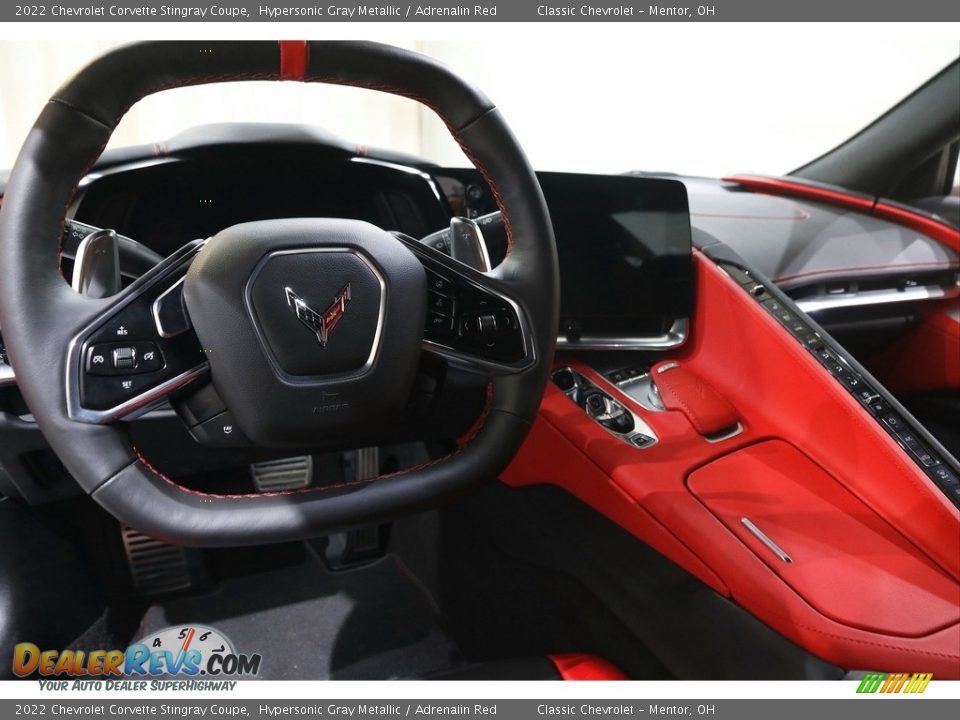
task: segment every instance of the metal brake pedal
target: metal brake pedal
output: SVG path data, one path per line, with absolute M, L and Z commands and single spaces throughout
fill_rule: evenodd
M 339 570 L 366 564 L 380 558 L 384 554 L 385 542 L 385 525 L 369 525 L 330 535 L 323 550 L 324 560 L 330 569 Z M 368 447 L 346 453 L 344 459 L 345 479 L 349 481 L 366 480 L 377 477 L 380 473 L 380 447 Z

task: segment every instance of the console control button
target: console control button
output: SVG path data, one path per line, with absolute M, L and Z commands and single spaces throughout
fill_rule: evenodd
M 894 413 L 888 413 L 881 418 L 882 423 L 891 431 L 896 432 L 906 428 L 905 421 Z
M 945 488 L 956 487 L 960 485 L 960 481 L 954 473 L 950 469 L 943 465 L 938 465 L 929 469 L 928 471 L 938 485 Z
M 926 468 L 930 468 L 938 465 L 941 463 L 925 449 L 921 447 L 913 451 L 913 453 L 919 462 Z
M 863 386 L 863 380 L 857 375 L 851 371 L 846 371 L 841 375 L 839 376 L 841 380 L 850 390 L 855 391 Z
M 907 430 L 898 432 L 897 431 L 897 436 L 904 445 L 913 452 L 921 448 L 920 442 L 917 439 L 912 431 Z
M 771 313 L 776 314 L 785 310 L 785 309 L 781 302 L 775 298 L 769 298 L 761 302 Z

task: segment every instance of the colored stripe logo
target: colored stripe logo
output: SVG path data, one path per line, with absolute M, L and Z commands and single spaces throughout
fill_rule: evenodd
M 877 693 L 909 693 L 914 694 L 923 693 L 932 678 L 932 673 L 896 673 L 892 674 L 880 673 L 867 673 L 855 692 L 868 694 Z

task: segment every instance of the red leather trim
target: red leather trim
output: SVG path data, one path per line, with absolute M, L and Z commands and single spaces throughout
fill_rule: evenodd
M 305 78 L 308 64 L 308 46 L 306 41 L 279 41 L 280 61 L 279 80 L 301 81 Z
M 690 474 L 729 453 L 774 438 L 797 447 L 862 506 L 888 524 L 899 550 L 914 558 L 906 566 L 890 561 L 901 592 L 917 581 L 919 599 L 928 590 L 922 574 L 899 574 L 903 567 L 933 566 L 953 582 L 955 604 L 960 607 L 960 513 L 865 411 L 751 296 L 700 253 L 695 251 L 696 304 L 688 343 L 672 358 L 702 377 L 736 405 L 745 431 L 719 443 L 706 443 L 681 411 L 649 412 L 573 357 L 558 357 L 558 364 L 574 366 L 642 417 L 658 435 L 656 445 L 636 450 L 604 430 L 556 388 L 549 386 L 531 436 L 502 479 L 510 485 L 551 483 L 567 489 L 721 592 L 724 587 L 737 603 L 782 634 L 819 657 L 847 669 L 867 667 L 890 672 L 922 666 L 942 678 L 960 678 L 960 622 L 915 638 L 867 629 L 871 617 L 882 617 L 886 627 L 893 607 L 903 607 L 904 594 L 893 603 L 874 583 L 861 588 L 858 599 L 863 609 L 857 628 L 826 614 L 782 578 L 690 492 L 685 482 Z M 815 590 L 819 606 L 840 603 L 826 579 Z M 862 563 L 842 545 L 832 546 L 835 562 Z M 795 516 L 813 521 L 818 506 L 796 507 Z
M 918 212 L 878 199 L 837 188 L 827 188 L 792 179 L 775 178 L 749 175 L 733 175 L 722 179 L 726 182 L 735 183 L 754 191 L 778 195 L 786 195 L 824 202 L 869 214 L 912 229 L 932 238 L 954 250 L 960 252 L 960 230 L 950 225 Z
M 673 362 L 664 362 L 653 366 L 651 373 L 666 409 L 681 411 L 701 435 L 707 436 L 716 434 L 723 430 L 730 430 L 738 421 L 739 417 L 735 408 L 708 383 L 704 379 Z
M 770 440 L 739 450 L 694 471 L 688 478 L 688 487 L 715 516 L 781 578 L 820 612 L 842 624 L 893 636 L 919 637 L 960 622 L 957 583 L 917 552 L 911 544 L 822 469 L 791 445 L 779 440 Z M 786 563 L 744 525 L 745 517 L 792 559 Z
M 960 312 L 960 301 L 948 300 L 921 310 L 922 318 L 920 324 L 908 334 L 864 363 L 892 392 L 901 393 L 960 388 L 960 322 L 956 318 Z
M 874 206 L 874 198 L 865 195 L 861 195 L 839 189 L 832 189 L 795 181 L 761 176 L 745 175 L 734 175 L 722 178 L 723 182 L 732 182 L 754 191 L 778 195 L 784 195 L 820 201 L 834 205 L 856 210 L 870 214 Z
M 591 655 L 575 653 L 573 654 L 549 655 L 549 659 L 553 662 L 564 681 L 603 681 L 610 680 L 621 681 L 630 679 L 621 670 L 605 660 Z

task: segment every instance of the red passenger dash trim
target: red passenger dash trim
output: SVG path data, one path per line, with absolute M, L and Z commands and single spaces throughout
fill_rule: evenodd
M 874 203 L 873 198 L 859 194 L 776 178 L 748 175 L 736 175 L 723 178 L 724 182 L 736 183 L 744 187 L 757 192 L 764 192 L 777 195 L 785 195 L 820 201 L 839 206 L 857 210 L 869 214 L 873 211 Z
M 819 201 L 865 213 L 914 230 L 934 239 L 955 251 L 960 252 L 960 230 L 931 216 L 878 199 L 838 188 L 834 189 L 786 179 L 747 175 L 735 175 L 723 178 L 725 182 L 736 183 L 752 191 L 777 195 L 790 196 Z

